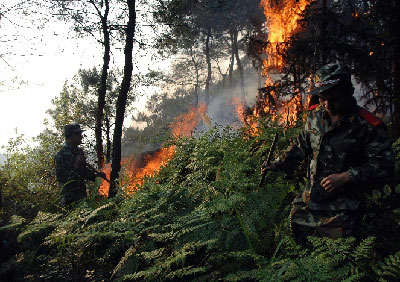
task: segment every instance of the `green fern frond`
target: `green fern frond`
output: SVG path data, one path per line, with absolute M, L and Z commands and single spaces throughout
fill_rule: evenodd
M 376 238 L 374 237 L 368 237 L 364 239 L 360 242 L 360 243 L 355 249 L 352 254 L 353 259 L 357 262 L 363 260 L 370 259 L 374 251 L 373 247 L 374 249 Z
M 378 266 L 374 269 L 379 278 L 379 281 L 399 281 L 400 279 L 400 251 L 392 255 L 390 255 L 383 260 L 378 262 Z

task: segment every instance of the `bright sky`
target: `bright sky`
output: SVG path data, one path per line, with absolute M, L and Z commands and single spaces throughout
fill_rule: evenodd
M 30 21 L 30 15 L 25 17 L 17 16 L 13 10 L 4 13 L 19 1 L 15 0 L 0 0 L 0 102 L 0 118 L 2 122 L 0 128 L 0 147 L 6 145 L 10 137 L 22 134 L 29 138 L 38 135 L 44 128 L 42 123 L 47 109 L 51 107 L 51 99 L 59 94 L 66 80 L 72 78 L 80 68 L 91 68 L 95 66 L 100 69 L 103 53 L 101 46 L 90 36 L 83 39 L 75 39 L 68 35 L 69 27 L 64 23 L 54 21 L 49 23 L 39 30 Z M 113 50 L 112 64 L 116 65 L 118 61 L 123 62 L 122 51 Z M 148 68 L 148 64 L 144 58 L 141 63 L 141 67 Z M 137 107 L 144 107 L 143 98 Z

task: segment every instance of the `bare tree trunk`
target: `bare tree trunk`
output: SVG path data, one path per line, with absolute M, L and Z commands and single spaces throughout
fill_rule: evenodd
M 112 184 L 119 176 L 121 165 L 121 148 L 122 132 L 128 94 L 132 78 L 133 64 L 133 54 L 132 56 L 136 22 L 135 0 L 127 0 L 128 8 L 128 21 L 126 29 L 126 39 L 124 52 L 125 56 L 124 74 L 117 100 L 116 112 L 116 116 L 113 139 L 112 162 L 112 169 L 110 179 Z M 109 197 L 115 196 L 115 192 L 111 184 L 110 186 Z
M 327 2 L 328 1 L 324 0 L 322 2 L 322 20 L 321 35 L 322 37 L 321 54 L 322 65 L 326 64 L 328 56 L 326 52 L 327 52 L 327 49 L 325 45 L 325 37 L 327 26 Z
M 396 47 L 394 51 L 394 65 L 395 63 L 394 70 L 393 86 L 394 106 L 394 121 L 395 119 L 394 125 L 395 129 L 393 134 L 395 138 L 399 138 L 400 134 L 400 59 L 398 55 L 400 51 L 399 38 L 400 34 L 399 19 L 398 16 L 394 25 L 393 26 L 394 30 L 393 35 L 397 40 Z M 393 9 L 397 15 L 400 11 L 400 5 L 397 0 L 392 2 Z
M 108 28 L 109 1 L 109 0 L 104 1 L 105 6 L 104 15 L 101 14 L 101 12 L 93 2 L 91 2 L 97 11 L 100 18 L 101 18 L 102 28 L 104 40 L 104 51 L 102 72 L 101 76 L 100 85 L 98 91 L 98 97 L 96 115 L 95 135 L 96 141 L 97 164 L 99 169 L 102 169 L 104 166 L 104 153 L 102 135 L 102 124 L 104 108 L 105 104 L 105 100 L 107 85 L 108 71 L 110 59 L 110 32 Z
M 239 55 L 238 41 L 237 40 L 238 35 L 238 31 L 235 26 L 233 30 L 233 51 L 235 55 L 239 72 L 240 77 L 240 81 L 241 97 L 244 102 L 245 100 L 244 81 L 244 73 L 243 68 Z
M 209 103 L 209 91 L 211 79 L 211 63 L 210 52 L 209 43 L 211 35 L 211 27 L 209 27 L 207 33 L 206 44 L 205 48 L 207 67 L 207 71 L 208 69 L 206 82 L 205 89 L 205 102 L 207 106 Z
M 110 163 L 111 161 L 111 141 L 110 130 L 111 126 L 110 124 L 110 120 L 107 114 L 105 115 L 106 137 L 106 163 Z
M 230 85 L 229 86 L 231 90 L 233 87 L 233 67 L 235 58 L 234 47 L 234 40 L 232 32 L 230 32 L 231 44 L 231 61 L 229 67 L 229 81 Z
M 190 53 L 194 68 L 195 68 L 196 77 L 195 92 L 195 96 L 194 107 L 198 107 L 199 99 L 198 93 L 199 83 L 199 68 L 198 64 L 195 59 L 192 48 L 190 49 Z
M 217 62 L 217 67 L 220 74 L 222 78 L 222 85 L 221 94 L 223 95 L 225 92 L 226 78 L 227 74 L 225 72 L 225 75 L 222 71 L 220 66 L 219 65 L 218 60 Z

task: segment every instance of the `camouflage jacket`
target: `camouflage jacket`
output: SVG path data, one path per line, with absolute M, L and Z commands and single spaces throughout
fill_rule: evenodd
M 387 136 L 386 127 L 381 121 L 366 110 L 357 106 L 353 108 L 352 112 L 344 116 L 332 125 L 328 113 L 319 106 L 315 105 L 309 110 L 304 130 L 299 135 L 296 142 L 288 148 L 284 156 L 275 162 L 277 168 L 289 173 L 298 166 L 301 161 L 308 160 L 307 165 L 309 182 L 301 196 L 294 200 L 306 203 L 311 210 L 351 210 L 358 209 L 364 192 L 370 187 L 380 187 L 392 176 L 394 168 L 394 156 L 391 145 Z M 320 184 L 322 179 L 332 174 L 342 173 L 346 171 L 350 174 L 350 182 L 332 192 L 325 191 Z
M 85 184 L 85 180 L 89 180 L 94 181 L 96 176 L 95 172 L 85 165 L 81 164 L 80 166 L 76 167 L 75 165 L 77 157 L 82 156 L 80 157 L 86 158 L 83 150 L 78 147 L 73 147 L 65 144 L 55 156 L 56 172 L 56 177 L 63 194 L 71 192 L 78 192 L 85 193 L 86 189 Z

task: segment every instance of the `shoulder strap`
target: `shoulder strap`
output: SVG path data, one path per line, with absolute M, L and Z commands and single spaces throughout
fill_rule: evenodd
M 370 124 L 374 127 L 376 127 L 382 123 L 382 121 L 377 117 L 365 109 L 363 108 L 359 108 L 359 115 Z

